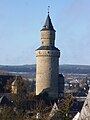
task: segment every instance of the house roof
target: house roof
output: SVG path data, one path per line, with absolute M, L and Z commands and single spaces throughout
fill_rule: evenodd
M 80 113 L 78 112 L 72 120 L 78 120 Z
M 12 86 L 17 86 L 17 75 L 15 79 L 12 83 Z
M 85 119 L 89 120 L 90 118 L 90 91 L 89 89 L 88 94 L 83 106 L 79 116 L 78 120 L 87 120 Z
M 2 95 L 4 96 L 0 97 L 0 105 L 11 105 L 11 102 L 6 96 Z

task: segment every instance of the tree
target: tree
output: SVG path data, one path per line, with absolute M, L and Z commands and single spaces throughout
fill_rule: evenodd
M 27 102 L 28 98 L 27 100 L 28 95 L 28 91 L 27 93 L 29 86 L 29 81 L 27 80 L 22 79 L 21 75 L 20 77 L 19 75 L 16 80 L 17 88 L 17 94 L 15 95 L 16 94 L 12 94 L 12 99 L 11 97 L 12 101 L 14 101 L 16 108 L 19 109 L 25 110 Z
M 15 120 L 15 115 L 14 111 L 11 111 L 13 110 L 9 107 L 7 107 L 5 106 L 2 110 L 1 116 L 1 120 Z
M 10 107 L 4 106 L 1 113 L 0 120 L 24 120 L 24 116 L 23 113 L 18 113 L 18 114 Z
M 66 95 L 65 95 L 64 99 L 61 100 L 59 104 L 59 109 L 56 113 L 50 120 L 70 120 L 69 116 L 68 116 L 70 108 L 74 102 L 74 99 L 72 95 L 68 94 Z

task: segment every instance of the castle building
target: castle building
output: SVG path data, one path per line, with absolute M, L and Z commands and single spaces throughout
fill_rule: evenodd
M 59 49 L 55 47 L 55 32 L 56 32 L 54 28 L 53 27 L 49 13 L 48 14 L 48 15 L 46 19 L 45 23 L 42 29 L 41 30 L 41 47 L 39 47 L 36 51 L 36 95 L 39 95 L 40 93 L 47 92 L 49 96 L 54 98 L 58 98 L 58 89 L 59 73 L 59 63 L 60 51 Z

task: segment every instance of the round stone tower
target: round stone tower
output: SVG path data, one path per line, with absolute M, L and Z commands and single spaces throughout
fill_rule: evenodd
M 36 50 L 36 95 L 39 95 L 41 93 L 46 92 L 48 93 L 50 97 L 57 98 L 58 98 L 58 88 L 59 72 L 59 63 L 60 51 L 59 49 L 55 47 L 55 31 L 52 24 L 49 14 L 48 15 L 46 19 L 45 23 L 41 31 L 41 47 Z

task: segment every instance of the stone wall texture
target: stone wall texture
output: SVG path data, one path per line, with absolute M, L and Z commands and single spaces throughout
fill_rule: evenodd
M 55 47 L 55 31 L 52 27 L 52 24 L 50 20 L 49 16 L 48 16 L 46 24 L 44 29 L 42 30 L 41 31 L 41 47 L 36 50 L 36 95 L 38 95 L 43 92 L 48 92 L 49 96 L 53 97 L 54 98 L 58 98 L 58 87 L 59 71 L 59 61 L 60 53 L 59 49 Z

